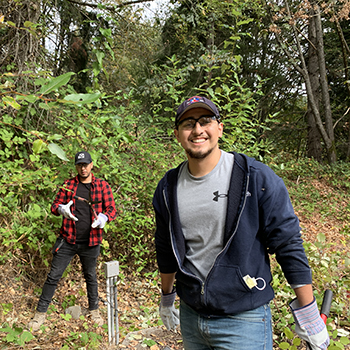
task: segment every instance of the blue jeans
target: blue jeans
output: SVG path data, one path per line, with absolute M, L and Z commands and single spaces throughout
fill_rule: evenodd
M 182 301 L 180 302 L 180 324 L 184 348 L 186 350 L 272 350 L 273 346 L 272 335 L 271 312 L 270 308 L 268 304 L 262 306 L 256 309 L 230 316 L 215 318 L 204 317 L 200 315 Z
M 49 273 L 42 289 L 42 293 L 38 302 L 37 311 L 42 312 L 46 312 L 48 308 L 57 287 L 57 285 L 63 274 L 73 257 L 77 254 L 79 256 L 82 266 L 84 276 L 86 283 L 89 307 L 90 310 L 94 310 L 98 308 L 98 285 L 96 271 L 96 267 L 97 259 L 100 253 L 100 247 L 99 245 L 91 247 L 86 244 L 70 244 L 65 241 L 63 237 L 59 236 L 52 250 L 53 255 L 50 272 Z

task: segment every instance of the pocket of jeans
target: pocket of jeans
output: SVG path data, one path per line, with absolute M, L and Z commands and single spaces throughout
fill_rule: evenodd
M 64 243 L 64 238 L 62 237 L 58 237 L 54 245 L 52 252 L 53 255 L 57 254 L 57 253 Z

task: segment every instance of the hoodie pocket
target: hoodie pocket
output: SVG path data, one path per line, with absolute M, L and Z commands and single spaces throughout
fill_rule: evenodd
M 232 305 L 243 302 L 244 303 L 248 302 L 247 297 L 250 301 L 250 297 L 254 291 L 248 287 L 244 280 L 241 272 L 239 266 L 231 266 L 217 265 L 211 272 L 211 273 L 208 277 L 205 288 L 206 303 L 217 310 L 226 310 L 227 305 Z

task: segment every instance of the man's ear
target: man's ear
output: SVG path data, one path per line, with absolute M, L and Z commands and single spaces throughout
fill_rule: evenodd
M 176 138 L 178 142 L 180 142 L 179 137 L 179 133 L 178 129 L 174 129 L 174 133 Z
M 219 126 L 219 137 L 222 137 L 223 133 L 223 129 L 224 127 L 222 122 L 220 122 L 218 128 Z

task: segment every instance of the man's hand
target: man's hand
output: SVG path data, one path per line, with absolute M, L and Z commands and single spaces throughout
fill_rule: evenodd
M 68 204 L 64 205 L 60 204 L 58 208 L 58 213 L 69 219 L 71 219 L 75 221 L 78 221 L 78 218 L 77 218 L 71 213 L 70 208 L 73 203 L 73 200 L 71 200 Z
M 325 324 L 321 317 L 317 305 L 315 297 L 313 302 L 303 307 L 300 307 L 297 299 L 295 299 L 290 303 L 290 307 L 296 324 L 295 331 L 301 339 L 306 340 L 312 350 L 320 350 L 318 349 L 326 350 L 330 342 L 328 332 Z
M 103 228 L 108 220 L 108 218 L 105 214 L 101 213 L 99 213 L 97 219 L 94 220 L 91 226 L 93 227 L 91 228 Z
M 179 320 L 179 312 L 180 311 L 175 308 L 174 303 L 176 295 L 176 291 L 172 291 L 174 292 L 167 294 L 163 294 L 162 292 L 161 298 L 161 302 L 159 308 L 159 312 L 161 319 L 163 322 L 167 330 L 175 330 L 177 325 L 180 323 Z

